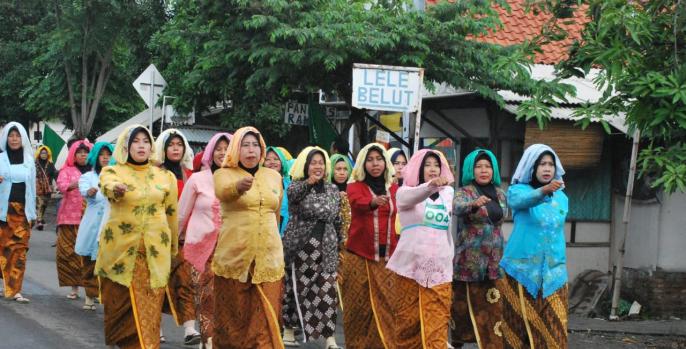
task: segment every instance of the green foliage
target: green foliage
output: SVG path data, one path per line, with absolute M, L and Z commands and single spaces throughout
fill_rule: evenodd
M 25 88 L 24 84 L 27 76 L 34 75 L 32 64 L 33 52 L 35 48 L 33 44 L 40 30 L 39 25 L 44 15 L 44 11 L 37 3 L 29 1 L 16 2 L 2 1 L 0 5 L 0 11 L 2 19 L 0 23 L 0 68 L 0 122 L 5 122 L 15 120 L 27 121 L 36 119 L 35 115 L 28 111 L 23 104 L 19 103 L 21 92 Z
M 284 101 L 296 95 L 322 90 L 336 93 L 347 101 L 351 98 L 352 63 L 366 63 L 426 67 L 425 82 L 444 83 L 478 93 L 502 106 L 504 102 L 496 91 L 505 88 L 533 98 L 519 110 L 522 117 L 535 118 L 543 122 L 549 114 L 549 107 L 563 100 L 574 88 L 555 81 L 537 81 L 532 79 L 525 64 L 530 63 L 535 45 L 530 43 L 516 47 L 502 47 L 473 39 L 499 27 L 500 23 L 492 4 L 496 3 L 508 7 L 504 1 L 467 0 L 454 3 L 443 2 L 422 12 L 410 10 L 410 1 L 309 0 L 305 1 L 281 0 L 246 1 L 232 0 L 223 2 L 176 1 L 173 5 L 174 17 L 152 41 L 152 47 L 158 52 L 164 73 L 170 82 L 169 93 L 177 96 L 182 109 L 206 109 L 219 101 L 232 100 L 235 109 L 224 117 L 224 124 L 229 126 L 263 122 L 271 127 L 281 124 L 281 109 Z M 287 132 L 287 128 L 280 128 L 275 133 Z
M 653 184 L 669 193 L 679 190 L 686 191 L 686 145 L 686 64 L 686 3 L 662 0 L 642 2 L 629 2 L 621 0 L 592 0 L 583 2 L 589 5 L 588 15 L 593 19 L 584 30 L 581 41 L 574 46 L 570 59 L 560 67 L 565 75 L 586 75 L 593 68 L 599 68 L 600 72 L 594 82 L 600 88 L 605 91 L 599 102 L 582 109 L 579 114 L 591 119 L 610 115 L 625 114 L 629 126 L 640 130 L 646 146 L 640 153 L 639 162 L 642 174 L 649 174 L 656 179 Z
M 0 6 L 3 19 L 0 29 L 0 59 L 3 63 L 0 72 L 1 99 L 0 118 L 11 119 L 26 117 L 33 120 L 44 119 L 60 119 L 75 130 L 78 136 L 95 136 L 107 130 L 121 121 L 141 111 L 145 106 L 131 86 L 131 82 L 150 62 L 151 54 L 146 46 L 150 38 L 167 20 L 166 6 L 162 0 L 126 1 L 104 0 L 80 1 L 28 1 L 3 2 Z

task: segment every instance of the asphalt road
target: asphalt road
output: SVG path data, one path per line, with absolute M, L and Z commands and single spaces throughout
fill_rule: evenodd
M 31 348 L 35 349 L 50 348 L 105 348 L 103 328 L 103 311 L 100 305 L 95 312 L 82 310 L 83 299 L 69 301 L 66 297 L 70 289 L 58 287 L 55 262 L 55 248 L 51 246 L 55 240 L 55 227 L 52 223 L 43 231 L 33 230 L 31 238 L 24 287 L 22 294 L 31 300 L 31 304 L 19 304 L 10 300 L 0 299 L 0 349 Z M 686 348 L 686 338 L 639 336 L 616 334 L 572 333 L 569 338 L 569 348 L 577 349 L 602 348 L 612 349 L 619 348 Z M 169 315 L 163 315 L 163 327 L 167 341 L 161 348 L 168 349 L 193 348 L 183 345 L 183 329 L 177 326 Z M 323 341 L 306 343 L 300 348 L 324 348 Z M 340 345 L 344 344 L 340 315 L 336 336 Z M 47 218 L 48 222 L 55 222 L 55 208 L 51 207 Z M 468 345 L 463 348 L 474 349 L 475 345 Z M 81 289 L 81 297 L 85 296 Z

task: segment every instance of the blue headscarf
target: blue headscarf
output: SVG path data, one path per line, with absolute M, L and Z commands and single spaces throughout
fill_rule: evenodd
M 553 180 L 562 180 L 562 176 L 566 173 L 558 156 L 550 146 L 543 144 L 534 144 L 526 148 L 511 180 L 511 184 L 530 184 L 535 171 L 534 166 L 536 162 L 543 153 L 549 152 L 554 156 L 556 170 Z

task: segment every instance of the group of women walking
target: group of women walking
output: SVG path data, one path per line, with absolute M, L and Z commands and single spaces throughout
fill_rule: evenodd
M 85 309 L 94 309 L 96 297 L 104 305 L 106 345 L 124 348 L 159 348 L 161 313 L 168 312 L 185 330 L 185 340 L 217 348 L 279 348 L 299 344 L 295 335 L 300 330 L 303 341 L 322 339 L 328 349 L 340 348 L 334 336 L 338 316 L 342 311 L 346 348 L 444 348 L 474 342 L 481 348 L 566 347 L 567 299 L 564 223 L 568 208 L 562 180 L 564 169 L 553 149 L 540 143 L 526 148 L 507 192 L 503 192 L 496 156 L 486 149 L 477 149 L 465 158 L 459 189 L 454 189 L 455 176 L 442 152 L 424 148 L 409 158 L 399 149 L 388 150 L 375 142 L 362 148 L 354 164 L 346 155 L 330 154 L 318 147 L 306 147 L 294 160 L 284 148 L 267 147 L 260 131 L 250 126 L 214 135 L 198 157 L 200 166 L 192 173 L 193 153 L 181 131 L 167 130 L 155 140 L 147 128 L 135 124 L 120 134 L 115 145 L 79 141 L 71 145 L 66 167 L 61 170 L 56 183 L 63 196 L 58 218 L 58 268 L 60 285 L 73 287 L 70 298 L 78 297 L 78 286 L 86 289 Z M 6 297 L 28 303 L 20 293 L 31 222 L 36 221 L 36 168 L 23 126 L 10 122 L 0 135 L 0 261 Z M 515 228 L 505 246 L 501 227 L 511 209 Z

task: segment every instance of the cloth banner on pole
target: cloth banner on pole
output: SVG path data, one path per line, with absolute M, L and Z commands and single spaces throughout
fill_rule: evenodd
M 315 144 L 328 151 L 338 136 L 337 132 L 325 116 L 325 112 L 318 103 L 310 101 L 308 106 L 309 116 L 309 136 L 311 144 Z

